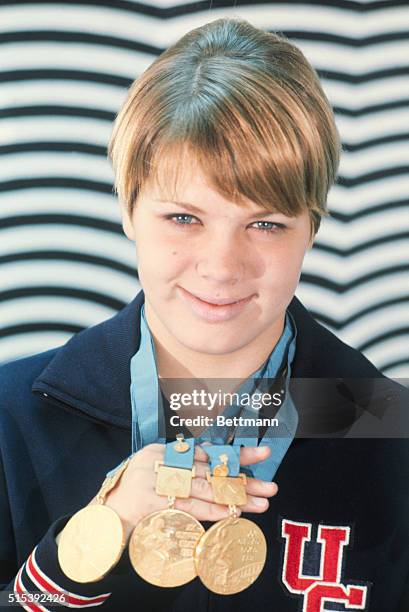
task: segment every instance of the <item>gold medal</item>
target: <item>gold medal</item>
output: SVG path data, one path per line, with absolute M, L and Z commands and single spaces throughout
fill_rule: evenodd
M 231 516 L 216 523 L 202 536 L 196 547 L 195 555 L 196 569 L 201 580 L 208 589 L 216 593 L 226 595 L 237 593 L 247 588 L 257 579 L 265 564 L 267 547 L 264 535 L 260 528 L 253 522 L 244 518 Z
M 58 548 L 58 558 L 62 571 L 72 580 L 82 583 L 94 582 L 102 579 L 119 560 L 125 543 L 124 531 L 120 518 L 111 508 L 101 505 L 92 505 L 84 508 L 78 512 L 69 520 L 62 533 Z
M 187 513 L 176 509 L 168 509 L 153 513 L 143 518 L 134 529 L 129 545 L 129 551 L 131 562 L 136 572 L 149 583 L 163 587 L 175 587 L 186 583 L 197 577 L 194 560 L 194 549 L 199 539 L 204 532 L 203 526 L 193 517 Z
M 159 495 L 167 495 L 169 508 L 152 513 L 142 519 L 135 528 L 129 542 L 129 555 L 134 570 L 146 581 L 157 586 L 166 587 L 175 587 L 186 583 L 197 577 L 194 559 L 194 552 L 197 542 L 204 533 L 204 529 L 200 522 L 187 513 L 174 508 L 175 498 L 186 498 L 190 497 L 191 480 L 195 473 L 194 465 L 191 469 L 168 466 L 159 461 L 154 465 L 157 475 L 155 492 Z M 177 435 L 177 442 L 173 443 L 173 450 L 177 453 L 186 453 L 190 448 L 189 444 L 184 441 L 183 435 Z
M 228 477 L 227 455 L 221 453 L 220 458 L 222 463 L 214 468 L 212 477 L 207 473 L 207 478 L 212 483 L 214 502 L 229 505 L 230 517 L 222 520 L 213 525 L 200 539 L 195 550 L 195 562 L 197 574 L 208 589 L 218 594 L 227 595 L 237 593 L 247 588 L 257 579 L 265 564 L 267 548 L 263 532 L 255 523 L 245 518 L 237 517 L 236 505 L 245 505 L 247 501 L 246 488 L 246 474 L 241 474 L 237 477 Z
M 130 457 L 121 464 L 121 465 L 112 476 L 105 479 L 97 496 L 94 503 L 80 510 L 68 521 L 61 534 L 58 546 L 58 559 L 62 570 L 71 580 L 81 583 L 94 582 L 103 578 L 116 564 L 120 559 L 125 543 L 125 533 L 121 520 L 114 510 L 104 505 L 105 497 L 116 485 L 130 461 Z

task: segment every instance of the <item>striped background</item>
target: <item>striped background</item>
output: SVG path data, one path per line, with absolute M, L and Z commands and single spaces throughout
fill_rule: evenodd
M 112 193 L 113 174 L 105 154 L 113 120 L 132 81 L 161 51 L 191 28 L 222 16 L 240 16 L 265 29 L 283 32 L 299 45 L 321 76 L 323 86 L 334 107 L 344 149 L 338 184 L 330 191 L 329 206 L 333 217 L 324 221 L 313 250 L 306 258 L 298 296 L 321 322 L 350 344 L 362 350 L 381 370 L 393 377 L 409 377 L 409 174 L 409 6 L 407 2 L 352 2 L 345 0 L 322 2 L 190 2 L 157 0 L 151 4 L 86 0 L 63 2 L 0 2 L 0 362 L 59 345 L 76 332 L 109 317 L 131 299 L 138 289 L 133 246 L 122 234 L 118 205 Z

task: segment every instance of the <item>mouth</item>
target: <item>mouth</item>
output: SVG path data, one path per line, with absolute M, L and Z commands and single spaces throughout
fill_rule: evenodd
M 221 306 L 235 304 L 248 300 L 252 296 L 243 297 L 245 298 L 236 297 L 218 298 L 214 298 L 210 296 L 194 293 L 190 294 L 204 302 L 210 304 L 217 306 Z
M 209 322 L 220 322 L 229 320 L 235 317 L 242 312 L 247 305 L 255 296 L 255 293 L 243 298 L 234 296 L 222 298 L 218 298 L 200 293 L 192 293 L 185 289 L 179 286 L 178 289 L 183 300 L 188 304 L 195 314 Z

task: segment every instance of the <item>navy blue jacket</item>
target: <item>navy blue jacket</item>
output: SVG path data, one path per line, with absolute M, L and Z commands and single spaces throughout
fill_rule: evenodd
M 196 612 L 247 612 L 257 607 L 258 612 L 318 612 L 323 609 L 334 610 L 360 609 L 375 612 L 408 612 L 409 542 L 409 444 L 406 437 L 347 438 L 352 425 L 374 396 L 371 380 L 376 379 L 382 383 L 375 393 L 375 410 L 398 409 L 407 421 L 409 393 L 405 388 L 382 376 L 362 354 L 343 343 L 314 320 L 295 297 L 289 307 L 298 327 L 297 349 L 292 376 L 305 379 L 306 386 L 294 386 L 295 403 L 300 413 L 300 425 L 307 433 L 294 440 L 275 476 L 279 489 L 266 513 L 246 515 L 261 527 L 267 539 L 268 553 L 265 569 L 255 583 L 242 593 L 230 596 L 215 595 L 207 590 L 198 578 L 181 587 L 168 589 L 152 586 L 137 576 L 131 567 L 126 547 L 119 564 L 102 581 L 84 585 L 68 580 L 59 568 L 55 538 L 70 516 L 93 499 L 106 473 L 131 453 L 130 359 L 139 346 L 140 310 L 144 297 L 142 292 L 115 316 L 72 337 L 65 345 L 0 367 L 0 581 L 4 590 L 32 591 L 66 590 L 77 607 L 99 605 L 108 610 L 122 610 L 182 612 L 195 608 Z M 312 422 L 323 427 L 323 436 L 307 435 Z M 307 384 L 316 378 L 329 379 L 319 390 Z M 45 610 L 60 609 L 44 603 Z

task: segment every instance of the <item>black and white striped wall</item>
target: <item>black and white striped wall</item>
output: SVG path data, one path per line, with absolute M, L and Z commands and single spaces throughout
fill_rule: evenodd
M 333 105 L 344 148 L 338 184 L 330 191 L 329 206 L 333 216 L 323 222 L 314 249 L 307 256 L 297 294 L 317 318 L 347 342 L 363 351 L 388 376 L 409 378 L 409 2 L 385 1 L 272 2 L 156 0 L 150 3 L 129 1 L 18 1 L 0 2 L 0 363 L 62 344 L 74 333 L 111 316 L 134 296 L 139 287 L 133 245 L 122 233 L 118 205 L 112 193 L 113 175 L 105 152 L 113 121 L 131 82 L 164 49 L 190 29 L 222 16 L 239 16 L 264 29 L 282 32 L 299 45 L 320 75 L 324 89 Z

